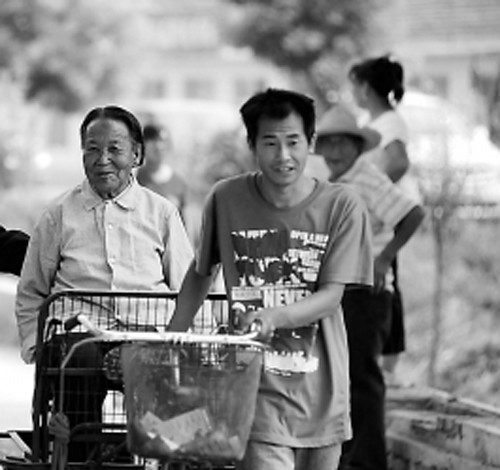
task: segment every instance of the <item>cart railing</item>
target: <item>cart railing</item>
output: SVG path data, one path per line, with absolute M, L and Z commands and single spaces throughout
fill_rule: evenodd
M 64 290 L 53 294 L 47 298 L 41 307 L 38 324 L 36 357 L 35 387 L 32 412 L 33 416 L 33 433 L 31 458 L 35 462 L 47 462 L 50 456 L 52 439 L 47 431 L 50 417 L 54 410 L 53 399 L 61 380 L 61 369 L 64 360 L 65 374 L 69 377 L 77 376 L 83 372 L 69 364 L 68 353 L 74 343 L 70 341 L 64 342 L 67 346 L 59 362 L 52 357 L 53 351 L 48 345 L 53 337 L 71 338 L 87 335 L 85 327 L 79 325 L 70 332 L 66 331 L 65 324 L 68 319 L 74 318 L 76 313 L 88 319 L 101 331 L 110 331 L 98 340 L 109 344 L 111 349 L 114 342 L 134 342 L 147 337 L 148 341 L 165 341 L 168 321 L 174 309 L 177 292 Z M 232 332 L 231 314 L 224 294 L 211 293 L 195 317 L 192 332 L 196 334 L 210 334 L 214 335 L 220 331 Z M 102 422 L 102 427 L 116 432 L 116 421 L 122 422 L 121 427 L 125 428 L 124 417 L 108 423 Z M 89 375 L 101 372 L 101 370 L 89 368 L 83 373 Z M 140 331 L 145 329 L 153 331 Z
M 89 343 L 98 342 L 120 344 L 121 359 L 127 415 L 127 442 L 129 450 L 135 455 L 163 460 L 176 460 L 185 463 L 201 462 L 209 464 L 224 464 L 243 457 L 252 424 L 263 358 L 264 344 L 255 340 L 259 333 L 261 325 L 258 321 L 252 325 L 249 333 L 241 335 L 211 335 L 186 332 L 149 332 L 101 330 L 84 314 L 78 314 L 64 323 L 65 328 L 69 330 L 80 324 L 93 336 L 81 340 L 73 345 L 61 365 L 61 396 L 64 386 L 64 370 L 76 350 Z

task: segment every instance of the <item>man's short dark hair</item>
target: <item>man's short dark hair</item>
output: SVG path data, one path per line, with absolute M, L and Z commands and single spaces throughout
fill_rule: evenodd
M 265 117 L 276 119 L 282 119 L 287 117 L 293 112 L 297 113 L 303 118 L 304 132 L 309 143 L 311 142 L 315 131 L 315 113 L 314 100 L 306 95 L 297 92 L 286 90 L 269 88 L 266 91 L 257 93 L 248 100 L 241 106 L 240 111 L 247 133 L 247 140 L 251 148 L 255 146 L 258 130 L 258 126 L 260 118 Z
M 100 119 L 110 119 L 123 122 L 127 127 L 134 142 L 137 145 L 139 154 L 139 165 L 143 163 L 144 155 L 144 139 L 141 125 L 138 119 L 129 111 L 121 107 L 112 105 L 101 107 L 97 107 L 88 112 L 81 124 L 80 129 L 80 137 L 82 148 L 85 141 L 88 126 L 94 121 Z

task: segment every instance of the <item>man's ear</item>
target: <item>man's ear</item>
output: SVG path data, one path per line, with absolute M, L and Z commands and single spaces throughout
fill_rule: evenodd
M 315 152 L 317 140 L 317 135 L 318 134 L 314 133 L 309 143 L 309 152 L 310 154 L 314 154 Z
M 246 140 L 249 150 L 253 153 L 254 153 L 255 147 L 253 143 L 252 143 L 250 138 L 248 136 Z

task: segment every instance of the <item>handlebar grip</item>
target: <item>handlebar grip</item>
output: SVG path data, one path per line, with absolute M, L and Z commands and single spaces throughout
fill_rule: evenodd
M 251 333 L 253 333 L 257 334 L 261 333 L 263 326 L 262 320 L 258 319 L 253 320 L 249 327 L 248 331 Z
M 80 324 L 79 317 L 78 313 L 65 321 L 63 326 L 65 331 L 70 331 Z

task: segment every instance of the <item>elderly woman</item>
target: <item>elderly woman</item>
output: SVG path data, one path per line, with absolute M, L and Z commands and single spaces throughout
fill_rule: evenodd
M 140 124 L 133 114 L 118 106 L 107 106 L 93 109 L 85 116 L 80 128 L 81 147 L 86 180 L 61 196 L 47 207 L 33 231 L 18 285 L 16 313 L 23 358 L 27 363 L 35 361 L 37 322 L 41 305 L 50 294 L 67 289 L 112 290 L 141 290 L 164 291 L 179 289 L 184 275 L 193 257 L 192 249 L 177 209 L 171 202 L 138 184 L 132 171 L 142 163 L 144 142 Z M 79 387 L 79 394 L 93 393 L 96 397 L 89 414 L 76 418 L 77 422 L 98 419 L 106 391 L 102 382 L 87 381 L 87 389 Z M 113 315 L 112 309 L 108 308 L 105 315 Z M 71 407 L 71 400 L 65 399 L 66 406 Z

